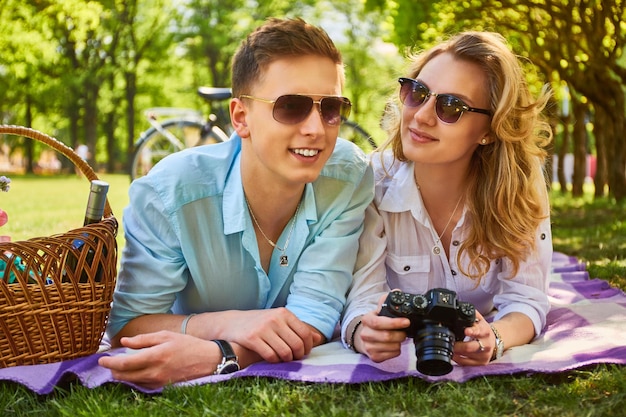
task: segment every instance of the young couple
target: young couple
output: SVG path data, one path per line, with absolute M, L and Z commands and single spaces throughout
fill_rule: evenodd
M 350 100 L 342 96 L 344 75 L 341 55 L 326 32 L 299 19 L 270 19 L 246 38 L 233 58 L 230 115 L 236 132 L 229 142 L 186 150 L 166 158 L 146 176 L 130 184 L 130 204 L 124 211 L 125 244 L 107 332 L 111 344 L 139 350 L 131 355 L 104 356 L 98 361 L 118 379 L 153 387 L 212 374 L 233 372 L 257 361 L 275 362 L 302 359 L 316 346 L 330 340 L 340 319 L 344 342 L 377 362 L 396 356 L 406 336 L 406 318 L 378 317 L 379 304 L 391 287 L 420 293 L 436 286 L 456 290 L 460 299 L 475 303 L 480 321 L 465 330 L 469 340 L 455 343 L 454 360 L 461 365 L 486 364 L 504 349 L 531 341 L 542 328 L 549 305 L 545 292 L 552 248 L 547 197 L 541 171 L 543 127 L 538 118 L 547 96 L 532 100 L 518 63 L 501 38 L 491 33 L 462 34 L 416 58 L 406 78 L 400 78 L 398 114 L 387 145 L 368 159 L 355 145 L 337 138 L 341 119 L 350 115 Z M 481 318 L 495 309 L 493 328 Z

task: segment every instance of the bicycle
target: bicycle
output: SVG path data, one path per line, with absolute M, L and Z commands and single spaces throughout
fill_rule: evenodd
M 134 150 L 130 167 L 130 181 L 145 175 L 155 164 L 168 155 L 191 147 L 228 141 L 233 131 L 228 110 L 222 102 L 231 98 L 231 88 L 215 87 L 199 87 L 197 93 L 215 110 L 205 118 L 201 112 L 193 109 L 165 107 L 159 107 L 147 109 L 144 114 L 151 127 L 141 133 L 134 145 Z M 350 120 L 344 120 L 340 128 L 339 136 L 353 142 L 366 151 L 374 150 L 377 146 L 372 136 L 356 123 Z

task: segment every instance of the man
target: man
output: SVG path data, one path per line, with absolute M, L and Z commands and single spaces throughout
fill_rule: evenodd
M 271 19 L 247 37 L 233 58 L 230 114 L 235 133 L 229 142 L 186 150 L 166 158 L 145 176 L 131 184 L 129 206 L 124 213 L 126 243 L 107 332 L 113 345 L 141 349 L 137 354 L 101 358 L 99 364 L 111 369 L 115 378 L 152 387 L 217 373 L 231 372 L 261 360 L 277 362 L 304 358 L 312 348 L 330 339 L 340 316 L 351 279 L 365 209 L 373 197 L 373 175 L 362 152 L 351 143 L 337 139 L 341 118 L 349 115 L 350 101 L 341 96 L 344 79 L 342 57 L 326 32 L 299 19 L 289 20 Z

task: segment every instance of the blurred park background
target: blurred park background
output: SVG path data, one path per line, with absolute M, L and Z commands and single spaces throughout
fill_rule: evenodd
M 0 123 L 31 127 L 56 137 L 75 149 L 83 143 L 90 149 L 89 164 L 104 173 L 125 173 L 137 136 L 149 126 L 142 114 L 147 108 L 176 106 L 210 111 L 196 93 L 198 86 L 229 87 L 230 58 L 242 39 L 268 17 L 301 17 L 326 29 L 344 54 L 347 78 L 346 93 L 354 103 L 351 118 L 371 133 L 379 144 L 385 139 L 378 122 L 389 97 L 396 92 L 396 78 L 405 74 L 406 56 L 460 30 L 493 30 L 503 34 L 530 69 L 528 82 L 536 92 L 547 82 L 556 93 L 549 111 L 554 130 L 552 178 L 564 192 L 581 197 L 584 186 L 592 185 L 594 195 L 620 201 L 626 198 L 625 82 L 626 62 L 622 52 L 626 38 L 625 11 L 623 1 L 561 0 L 451 0 L 439 1 L 403 0 L 347 0 L 325 1 L 303 0 L 0 0 Z M 45 146 L 24 138 L 0 137 L 0 172 L 53 172 L 73 169 L 65 158 L 56 159 Z

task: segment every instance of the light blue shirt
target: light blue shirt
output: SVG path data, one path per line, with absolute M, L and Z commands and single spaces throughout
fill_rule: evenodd
M 133 318 L 146 314 L 170 313 L 185 314 L 215 311 L 264 309 L 285 306 L 301 320 L 316 328 L 330 340 L 344 306 L 346 293 L 350 284 L 366 208 L 373 198 L 373 173 L 363 152 L 350 142 L 338 139 L 335 149 L 317 180 L 306 185 L 300 211 L 286 251 L 289 261 L 289 266 L 279 266 L 280 251 L 274 249 L 268 274 L 262 269 L 254 227 L 244 198 L 240 168 L 241 139 L 236 135 L 224 143 L 193 148 L 171 155 L 155 166 L 148 175 L 133 182 L 130 187 L 130 202 L 123 215 L 126 245 L 122 253 L 121 264 L 107 331 L 108 338 L 114 336 Z M 290 227 L 286 227 L 277 243 L 283 248 Z

